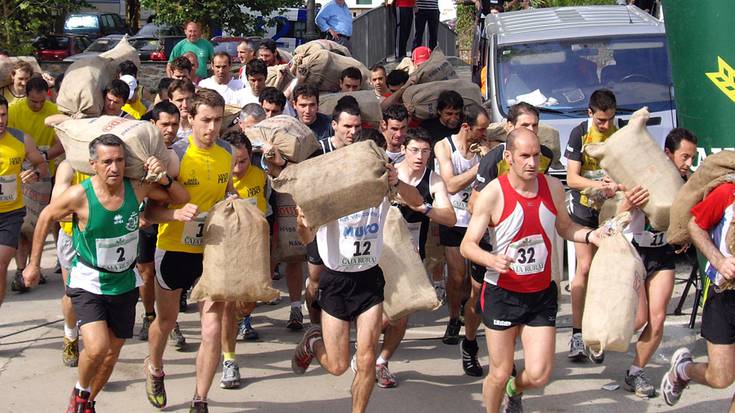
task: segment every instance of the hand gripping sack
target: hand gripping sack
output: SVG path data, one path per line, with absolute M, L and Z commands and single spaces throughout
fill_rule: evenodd
M 34 74 L 39 74 L 43 72 L 34 56 L 15 56 L 0 60 L 0 87 L 4 87 L 12 84 L 12 74 L 16 62 L 21 61 L 28 62 L 32 67 Z
M 643 263 L 636 249 L 623 235 L 623 229 L 630 219 L 630 213 L 624 213 L 608 223 L 611 233 L 600 241 L 599 248 L 592 261 L 588 280 L 582 324 L 583 340 L 593 353 L 597 355 L 604 351 L 626 352 L 634 332 L 639 290 L 642 286 L 645 274 Z
M 411 86 L 406 89 L 402 97 L 404 104 L 414 117 L 422 119 L 429 119 L 435 117 L 437 113 L 436 106 L 440 93 L 446 90 L 452 90 L 456 91 L 463 97 L 465 106 L 472 105 L 482 106 L 482 99 L 480 88 L 475 84 L 467 80 L 460 79 L 431 82 Z
M 125 176 L 132 179 L 145 179 L 149 181 L 158 180 L 158 176 L 149 176 L 144 168 L 144 163 L 150 156 L 154 156 L 165 164 L 168 164 L 168 151 L 158 128 L 150 122 L 127 119 L 114 116 L 102 116 L 97 118 L 75 119 L 70 119 L 54 125 L 56 132 L 64 148 L 66 158 L 74 169 L 83 173 L 90 174 L 94 173 L 89 163 L 89 143 L 96 138 L 104 134 L 112 134 L 121 138 L 125 145 Z
M 339 80 L 342 71 L 349 67 L 356 67 L 362 72 L 362 89 L 370 89 L 369 81 L 370 77 L 370 72 L 361 62 L 351 57 L 344 56 L 325 50 L 319 50 L 310 55 L 303 58 L 297 70 L 297 76 L 300 83 L 311 83 L 318 87 L 320 91 L 329 92 L 339 92 Z
M 350 214 L 372 207 L 377 207 L 390 192 L 386 165 L 388 158 L 384 151 L 372 141 L 362 141 L 285 168 L 273 182 L 273 190 L 290 193 L 303 212 L 307 226 L 316 228 Z
M 260 210 L 243 199 L 226 199 L 213 206 L 208 215 L 204 225 L 203 273 L 191 294 L 191 299 L 198 301 L 241 301 L 252 302 L 273 300 L 279 293 L 271 285 L 268 223 Z
M 266 86 L 270 87 L 274 87 L 280 91 L 284 91 L 290 84 L 294 78 L 294 76 L 289 69 L 288 64 L 282 64 L 280 65 L 269 66 L 267 69 L 267 76 L 265 82 Z
M 274 256 L 277 262 L 301 262 L 305 260 L 306 256 L 306 247 L 300 240 L 297 230 L 297 218 L 296 203 L 292 196 L 287 193 L 274 192 L 276 205 L 275 214 L 277 226 L 276 233 L 276 244 L 274 252 Z
M 438 300 L 434 289 L 428 278 L 420 257 L 413 244 L 410 232 L 399 209 L 395 207 L 391 207 L 387 215 L 383 237 L 384 245 L 380 258 L 379 265 L 383 272 L 385 280 L 383 309 L 390 321 L 396 321 L 418 311 L 427 310 L 432 311 L 438 308 L 441 304 Z
M 642 209 L 654 229 L 661 231 L 666 231 L 669 225 L 669 212 L 677 192 L 683 186 L 683 181 L 677 169 L 651 137 L 646 128 L 646 123 L 650 115 L 646 108 L 642 108 L 634 113 L 626 126 L 617 131 L 602 144 L 587 144 L 584 149 L 587 154 L 599 160 L 601 166 L 616 183 L 623 184 L 627 188 L 632 188 L 639 185 L 647 189 L 650 195 L 648 201 Z
M 382 110 L 380 105 L 380 101 L 372 90 L 364 90 L 360 91 L 339 93 L 321 95 L 319 98 L 319 112 L 326 115 L 331 116 L 338 101 L 343 97 L 348 95 L 353 97 L 357 100 L 361 113 L 361 118 L 362 122 L 370 123 L 373 127 L 377 128 L 382 120 Z
M 275 146 L 280 152 L 282 156 L 290 162 L 300 162 L 310 157 L 320 147 L 313 132 L 310 128 L 292 116 L 284 115 L 279 115 L 264 120 L 256 125 L 246 129 L 245 134 L 251 141 L 254 146 L 262 145 L 262 143 L 267 142 Z
M 414 77 L 416 77 L 416 84 L 418 84 L 445 80 L 456 79 L 457 77 L 454 67 L 447 59 L 441 49 L 437 47 L 431 54 L 429 60 L 417 66 L 413 72 Z
M 691 216 L 690 209 L 703 199 L 711 185 L 727 181 L 727 175 L 735 173 L 735 151 L 726 150 L 707 156 L 694 173 L 677 193 L 671 208 L 669 225 L 667 233 L 667 239 L 670 244 L 681 245 L 691 242 L 691 238 L 687 226 Z

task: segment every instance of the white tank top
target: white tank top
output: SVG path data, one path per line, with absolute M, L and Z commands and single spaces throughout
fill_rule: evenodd
M 377 265 L 383 248 L 383 231 L 388 210 L 390 206 L 388 198 L 384 198 L 383 202 L 378 206 L 354 213 L 324 225 L 317 231 L 316 237 L 318 249 L 326 267 L 334 271 L 345 272 L 359 272 L 367 270 Z
M 471 216 L 467 209 L 469 200 L 472 190 L 471 184 L 465 188 L 450 196 L 450 201 L 455 211 L 456 219 L 455 227 L 467 227 Z M 479 155 L 473 154 L 473 158 L 467 159 L 458 151 L 455 141 L 457 135 L 452 135 L 447 139 L 451 148 L 451 159 L 453 167 L 453 172 L 455 176 L 462 174 L 479 163 L 480 159 Z

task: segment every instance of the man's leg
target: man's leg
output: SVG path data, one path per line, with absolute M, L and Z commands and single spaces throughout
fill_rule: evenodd
M 445 253 L 447 261 L 448 270 L 447 289 L 447 298 L 449 314 L 450 319 L 443 340 L 444 344 L 459 344 L 459 336 L 460 324 L 459 319 L 462 296 L 464 291 L 463 287 L 467 268 L 465 259 L 461 254 L 458 247 L 445 247 Z
M 305 298 L 310 319 L 312 324 L 319 324 L 321 320 L 321 310 L 312 306 L 316 299 L 320 275 L 324 269 L 324 265 L 317 265 L 309 262 L 308 264 L 308 281 L 305 290 Z
M 662 340 L 667 306 L 669 302 L 673 291 L 675 274 L 673 270 L 664 270 L 652 274 L 645 284 L 646 297 L 648 302 L 648 322 L 640 336 L 636 344 L 636 353 L 633 362 L 633 366 L 644 368 L 650 360 Z
M 735 379 L 735 344 L 730 344 L 724 345 L 718 344 L 714 344 L 708 341 L 707 344 L 708 362 L 700 363 L 690 363 L 684 369 L 686 374 L 692 381 L 717 389 L 722 389 L 731 385 Z
M 181 289 L 171 290 L 162 289 L 156 281 L 155 286 L 156 291 L 155 296 L 157 311 L 157 315 L 149 329 L 148 345 L 149 349 L 149 363 L 154 370 L 159 370 L 163 373 L 163 356 L 169 334 L 173 329 L 177 321 Z
M 84 347 L 80 354 L 79 363 L 79 377 L 78 381 L 79 385 L 82 389 L 91 389 L 93 380 L 101 369 L 103 363 L 108 356 L 112 345 L 112 338 L 115 336 L 111 334 L 106 321 L 101 320 L 84 324 L 80 329 L 81 336 L 84 342 Z
M 349 335 L 350 323 L 332 316 L 325 311 L 321 311 L 322 340 L 314 341 L 313 350 L 314 356 L 323 368 L 333 375 L 338 376 L 342 375 L 348 368 L 350 355 Z M 373 360 L 373 379 L 374 381 L 374 358 Z
M 222 320 L 225 307 L 225 302 L 218 302 L 204 301 L 200 307 L 201 325 L 201 342 L 196 360 L 196 380 L 195 399 L 206 400 L 216 371 L 219 363 L 221 347 L 221 342 Z
M 400 59 L 406 56 L 406 48 L 413 23 L 413 7 L 399 7 L 398 9 L 399 23 L 398 28 L 399 33 L 398 37 L 399 41 L 397 45 L 397 53 L 396 57 Z
M 428 18 L 428 23 L 429 35 L 428 46 L 432 51 L 437 46 L 438 34 L 438 29 L 440 14 L 439 10 L 432 10 Z
M 397 386 L 397 377 L 388 370 L 388 363 L 392 356 L 398 348 L 406 332 L 408 321 L 408 316 L 395 321 L 392 324 L 383 313 L 382 327 L 383 325 L 383 344 L 379 355 L 375 363 L 376 373 L 376 377 L 378 382 L 378 386 L 384 388 L 391 388 Z
M 225 302 L 221 326 L 221 341 L 223 360 L 223 372 L 220 387 L 230 389 L 239 387 L 241 379 L 238 366 L 236 360 L 236 341 L 238 329 L 238 303 L 234 302 Z
M 109 349 L 91 382 L 91 390 L 89 400 L 93 401 L 108 381 L 113 371 L 115 365 L 119 357 L 120 351 L 126 339 L 121 339 L 115 336 L 114 332 L 108 328 L 108 341 L 110 346 Z
M 155 275 L 155 267 L 153 262 L 146 263 L 138 263 L 137 266 L 144 284 L 140 287 L 141 300 L 143 304 L 145 313 L 155 315 L 155 287 L 154 283 Z
M 64 293 L 61 300 L 61 304 L 64 321 L 64 348 L 62 354 L 62 362 L 69 367 L 77 367 L 79 360 L 79 330 L 77 327 L 77 320 L 75 312 L 72 305 L 71 299 Z M 65 264 L 61 264 L 62 270 L 62 278 L 66 286 L 69 279 L 69 269 L 65 268 Z
M 419 9 L 415 14 L 415 30 L 412 50 L 415 49 L 423 44 L 423 38 L 425 27 L 427 22 L 426 11 Z
M 382 320 L 383 308 L 382 304 L 377 304 L 359 315 L 356 320 L 357 336 L 357 370 L 352 385 L 352 413 L 362 413 L 366 411 L 370 396 L 375 385 L 375 367 L 376 347 L 380 332 Z
M 574 278 L 572 282 L 571 291 L 572 315 L 572 338 L 568 358 L 578 361 L 583 360 L 586 355 L 585 352 L 581 334 L 582 320 L 588 275 L 594 253 L 594 247 L 588 244 L 575 242 L 576 269 Z
M 519 373 L 515 380 L 516 393 L 522 393 L 524 390 L 544 387 L 550 378 L 553 366 L 555 351 L 555 335 L 556 329 L 553 327 L 539 327 L 523 326 L 520 332 L 523 349 L 525 365 L 524 369 Z
M 465 326 L 465 336 L 461 343 L 462 364 L 465 374 L 475 377 L 479 377 L 483 375 L 483 370 L 478 358 L 479 347 L 477 343 L 476 336 L 477 331 L 481 323 L 481 318 L 477 311 L 477 304 L 482 286 L 474 277 L 471 277 L 471 287 L 470 296 L 464 308 Z
M 15 255 L 17 249 L 4 245 L 0 245 L 0 307 L 4 301 L 7 283 L 7 271 L 11 260 Z
M 486 327 L 486 337 L 491 366 L 488 374 L 483 383 L 483 397 L 487 413 L 498 413 L 504 395 L 507 383 L 512 373 L 513 369 L 515 346 L 515 340 L 521 328 L 516 326 L 505 330 L 493 330 Z
M 291 307 L 287 328 L 291 330 L 301 330 L 303 327 L 303 315 L 301 309 L 301 294 L 304 283 L 303 276 L 303 262 L 293 262 L 286 265 L 287 284 Z

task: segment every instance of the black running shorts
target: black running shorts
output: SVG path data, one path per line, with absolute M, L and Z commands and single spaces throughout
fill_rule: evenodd
M 197 279 L 201 276 L 203 269 L 203 254 L 199 253 L 194 253 L 171 251 L 156 249 L 155 254 L 156 279 L 161 288 L 172 291 L 179 289 L 186 291 L 191 288 Z
M 598 228 L 599 224 L 599 212 L 592 208 L 587 207 L 580 204 L 576 202 L 571 202 L 569 206 L 569 214 L 572 221 L 580 225 L 594 229 Z
M 25 208 L 20 208 L 20 209 L 3 213 L 0 213 L 0 245 L 4 245 L 13 248 L 18 248 L 19 239 L 23 222 L 25 215 Z
M 66 287 L 66 294 L 71 300 L 76 316 L 81 326 L 92 322 L 101 321 L 105 321 L 117 338 L 124 339 L 132 338 L 135 320 L 136 305 L 139 297 L 139 291 L 137 287 L 129 292 L 117 295 L 101 295 L 95 294 L 80 288 L 70 288 Z
M 467 231 L 467 227 L 447 227 L 440 224 L 439 231 L 439 238 L 441 246 L 450 247 L 459 247 L 466 232 Z
M 144 264 L 154 262 L 157 241 L 158 225 L 153 225 L 139 230 L 139 247 L 137 263 Z
M 361 314 L 376 305 L 384 302 L 384 288 L 385 282 L 382 271 L 378 265 L 367 270 L 359 272 L 339 272 L 326 268 L 320 277 L 317 298 L 318 303 L 322 310 L 332 316 L 345 321 L 353 321 Z
M 735 344 L 735 290 L 726 290 L 719 293 L 715 292 L 714 288 L 711 284 L 703 311 L 701 327 L 701 335 L 709 342 L 714 344 L 727 345 Z
M 537 327 L 555 327 L 558 307 L 556 282 L 552 281 L 547 289 L 532 293 L 522 293 L 510 291 L 489 283 L 484 283 L 477 309 L 482 315 L 485 326 L 493 330 L 505 330 L 514 326 L 521 325 Z
M 677 258 L 673 247 L 667 244 L 662 246 L 653 248 L 636 246 L 636 248 L 644 264 L 646 272 L 646 279 L 654 273 L 664 270 L 675 270 L 675 263 Z

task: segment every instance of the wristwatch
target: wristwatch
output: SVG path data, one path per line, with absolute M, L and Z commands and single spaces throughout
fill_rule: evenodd
M 164 190 L 167 190 L 172 186 L 173 180 L 168 174 L 165 174 L 165 176 L 169 181 L 169 183 L 165 185 L 164 184 L 160 184 L 160 181 L 159 184 Z
M 424 203 L 425 211 L 424 210 L 424 215 L 428 215 L 431 211 L 433 208 L 432 204 L 427 202 L 428 203 Z

